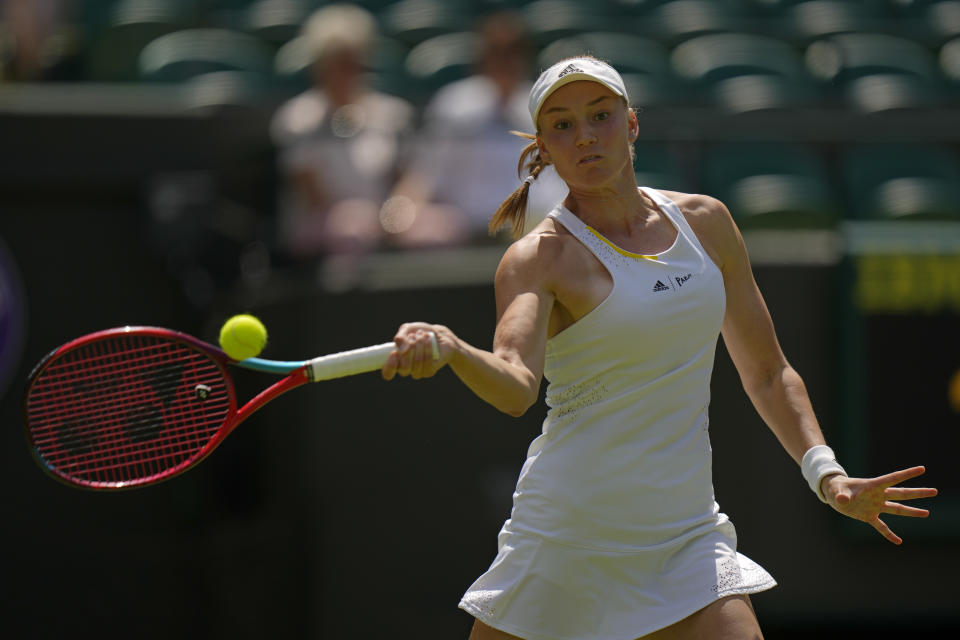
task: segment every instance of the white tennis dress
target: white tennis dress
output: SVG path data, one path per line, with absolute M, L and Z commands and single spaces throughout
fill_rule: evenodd
M 720 597 L 764 591 L 777 583 L 762 567 L 736 551 L 736 530 L 714 499 L 708 421 L 709 387 L 726 300 L 722 277 L 675 203 L 653 189 L 643 188 L 678 230 L 674 244 L 658 256 L 639 256 L 615 246 L 561 205 L 549 214 L 589 249 L 613 276 L 613 290 L 599 306 L 547 342 L 545 369 L 548 411 L 541 434 L 532 442 L 515 490 L 513 508 L 498 537 L 498 553 L 492 565 L 465 593 L 459 606 L 490 626 L 529 640 L 633 640 L 678 621 Z

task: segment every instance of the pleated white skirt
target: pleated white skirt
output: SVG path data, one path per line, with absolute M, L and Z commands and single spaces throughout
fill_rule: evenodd
M 761 566 L 736 551 L 736 534 L 732 523 L 726 521 L 698 536 L 641 550 L 619 551 L 584 548 L 533 534 L 510 531 L 508 522 L 498 538 L 498 553 L 492 565 L 466 592 L 458 606 L 489 626 L 528 640 L 633 640 L 681 620 L 717 599 L 736 594 L 751 594 L 772 588 L 777 583 Z

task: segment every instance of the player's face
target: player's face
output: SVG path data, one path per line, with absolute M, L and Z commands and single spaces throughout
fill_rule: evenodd
M 554 164 L 559 175 L 571 186 L 600 186 L 623 175 L 625 171 L 633 172 L 629 148 L 638 133 L 636 117 L 625 105 L 622 99 L 602 84 L 589 81 L 575 81 L 556 90 L 544 103 L 538 118 L 539 131 L 538 140 L 543 158 Z

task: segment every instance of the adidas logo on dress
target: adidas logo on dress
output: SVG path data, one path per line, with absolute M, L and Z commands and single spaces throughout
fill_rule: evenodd
M 658 280 L 653 288 L 653 292 L 669 291 L 670 288 L 659 280 Z

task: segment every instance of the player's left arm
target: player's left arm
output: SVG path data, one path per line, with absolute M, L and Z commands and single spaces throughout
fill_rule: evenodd
M 687 196 L 683 210 L 703 245 L 722 272 L 726 293 L 726 311 L 722 327 L 722 336 L 746 392 L 757 411 L 791 457 L 799 464 L 807 451 L 813 446 L 826 444 L 802 378 L 789 363 L 778 341 L 771 316 L 754 278 L 744 241 L 729 212 L 720 201 L 704 196 Z M 839 512 L 868 523 L 889 540 L 897 544 L 902 542 L 879 517 L 882 513 L 919 517 L 929 515 L 928 511 L 898 504 L 895 500 L 906 500 L 936 495 L 936 490 L 894 486 L 924 473 L 924 467 L 914 467 L 875 478 L 863 479 L 837 474 L 824 477 L 819 487 L 826 501 Z
M 825 442 L 803 381 L 787 360 L 780 346 L 769 311 L 755 281 L 743 239 L 726 207 L 719 201 L 708 196 L 692 195 L 683 200 L 682 207 L 702 244 L 722 272 L 726 294 L 726 311 L 722 327 L 722 336 L 748 395 L 758 412 L 793 459 L 799 464 L 804 453 L 810 448 Z

